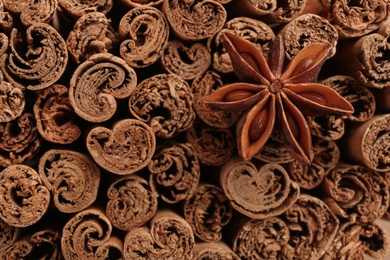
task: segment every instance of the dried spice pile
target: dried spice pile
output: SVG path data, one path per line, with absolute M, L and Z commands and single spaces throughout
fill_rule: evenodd
M 0 0 L 0 259 L 330 259 L 363 259 L 365 255 L 380 259 L 389 255 L 390 236 L 377 220 L 390 220 L 390 22 L 390 2 L 381 0 L 344 1 L 340 0 L 194 0 L 110 0 L 92 1 L 60 0 L 22 1 Z M 228 84 L 240 87 L 224 101 L 245 101 L 227 109 L 223 106 L 216 110 L 208 99 Z M 305 82 L 292 86 L 302 71 L 309 71 L 306 76 L 320 91 L 298 92 Z M 264 113 L 245 98 L 261 94 L 267 109 Z M 265 86 L 266 94 L 249 84 L 269 84 L 274 78 L 268 71 L 280 77 L 280 85 Z M 245 111 L 253 106 L 256 116 L 248 116 L 258 127 L 243 122 Z M 306 100 L 294 99 L 294 104 L 302 104 L 293 109 L 289 102 L 291 88 Z M 241 44 L 256 51 L 250 53 L 246 47 L 238 51 L 240 63 L 231 56 Z M 322 107 L 342 104 L 339 98 L 331 102 L 335 92 L 346 101 L 338 109 Z M 295 62 L 295 70 L 284 70 L 282 63 Z M 286 110 L 281 118 L 274 115 L 279 106 L 285 106 Z M 276 120 L 262 135 L 263 123 Z M 244 124 L 250 129 L 249 138 L 243 130 Z M 313 62 L 321 63 L 311 72 Z M 266 59 L 271 69 L 264 69 Z M 279 95 L 288 95 L 280 102 Z M 296 153 L 302 148 L 301 159 Z M 280 71 L 290 71 L 286 77 Z

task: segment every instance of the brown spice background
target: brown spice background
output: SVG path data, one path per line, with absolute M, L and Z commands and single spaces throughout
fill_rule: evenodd
M 390 64 L 389 41 L 390 2 L 381 0 L 344 1 L 340 0 L 212 0 L 194 1 L 172 0 L 119 0 L 85 1 L 65 0 L 25 1 L 25 6 L 9 0 L 0 0 L 0 206 L 0 258 L 7 259 L 133 259 L 189 259 L 282 259 L 287 254 L 298 258 L 323 259 L 388 259 L 390 246 L 389 196 L 390 184 L 390 128 Z M 269 42 L 279 34 L 283 35 L 289 60 L 302 48 L 314 42 L 330 41 L 333 47 L 330 58 L 323 65 L 318 81 L 333 88 L 353 104 L 355 112 L 352 116 L 308 118 L 313 137 L 315 159 L 310 166 L 300 165 L 288 156 L 277 132 L 273 133 L 272 139 L 251 161 L 257 168 L 254 174 L 238 166 L 234 169 L 237 183 L 226 183 L 225 172 L 230 160 L 241 161 L 237 156 L 235 122 L 241 115 L 213 111 L 204 106 L 202 98 L 222 86 L 239 80 L 232 72 L 230 59 L 222 44 L 221 33 L 227 29 L 256 44 L 267 55 Z M 257 200 L 263 203 L 256 211 L 277 207 L 276 213 L 244 214 L 236 209 Z M 281 205 L 278 187 L 295 187 L 289 202 Z M 368 219 L 356 214 L 371 212 L 366 203 L 371 200 L 382 205 Z M 261 166 L 272 165 L 290 177 L 286 179 L 268 170 L 259 175 Z M 243 195 L 240 199 L 224 193 L 224 185 Z M 205 186 L 217 189 L 218 196 L 199 193 Z M 348 230 L 349 237 L 344 239 L 339 231 Z M 359 175 L 348 169 L 359 169 Z M 189 221 L 187 212 L 194 212 Z M 13 210 L 2 209 L 9 204 Z

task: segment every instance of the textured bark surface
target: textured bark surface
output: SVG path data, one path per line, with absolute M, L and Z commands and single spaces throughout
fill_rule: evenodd
M 104 14 L 108 13 L 112 8 L 113 4 L 113 0 L 103 0 L 99 1 L 91 0 L 58 0 L 58 6 L 60 11 L 66 18 L 77 19 L 87 13 L 92 12 L 100 12 Z
M 219 260 L 238 260 L 240 259 L 234 251 L 226 244 L 222 242 L 198 242 L 195 244 L 194 251 L 194 255 L 193 259 L 196 260 L 204 260 L 208 259 Z
M 7 122 L 14 120 L 19 117 L 24 109 L 25 105 L 25 99 L 24 92 L 19 88 L 15 87 L 10 83 L 5 81 L 1 81 L 0 84 L 0 123 Z

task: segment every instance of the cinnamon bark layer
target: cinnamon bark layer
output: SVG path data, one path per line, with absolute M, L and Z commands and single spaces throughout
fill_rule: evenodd
M 18 164 L 17 164 L 6 167 L 0 174 L 0 180 L 2 184 L 0 187 L 0 201 L 3 201 L 0 205 L 0 218 L 8 224 L 17 227 L 26 227 L 34 224 L 41 219 L 48 209 L 50 202 L 50 192 L 42 183 L 42 181 L 37 172 L 32 168 L 26 165 Z
M 2 32 L 0 32 L 0 57 L 8 50 L 9 44 L 9 40 L 8 35 Z M 3 12 L 1 11 L 0 12 L 0 17 L 4 16 Z M 1 75 L 1 80 L 3 80 L 3 75 Z M 1 22 L 0 25 L 1 27 Z M 1 6 L 0 9 L 1 10 Z M 4 17 L 3 18 L 4 20 Z
M 55 207 L 61 212 L 70 213 L 74 213 L 83 210 L 92 204 L 96 199 L 100 182 L 100 171 L 98 167 L 91 158 L 79 152 L 61 149 L 51 149 L 42 155 L 39 160 L 38 171 L 43 183 L 51 192 Z
M 337 140 L 344 136 L 345 130 L 345 121 L 343 117 L 339 116 L 330 115 L 324 115 L 326 116 L 308 117 L 308 123 L 311 132 L 313 136 L 326 140 Z
M 45 89 L 37 96 L 33 109 L 37 125 L 37 128 L 41 136 L 46 140 L 54 143 L 63 144 L 68 144 L 77 140 L 81 134 L 81 130 L 74 120 L 76 115 L 70 103 L 68 95 L 68 88 L 63 85 L 55 84 Z
M 24 26 L 29 26 L 36 23 L 49 23 L 52 19 L 57 9 L 58 5 L 58 0 L 45 0 L 37 1 L 29 0 L 25 1 L 3 0 L 4 7 L 11 12 L 19 15 L 20 19 Z
M 389 154 L 390 126 L 390 114 L 375 114 L 371 119 L 363 123 L 354 125 L 349 130 L 343 139 L 345 143 L 342 150 L 344 153 L 347 159 L 364 165 L 376 171 L 388 171 L 390 168 Z
M 113 173 L 121 175 L 130 174 L 135 172 L 145 167 L 151 159 L 154 153 L 156 145 L 156 139 L 151 128 L 141 121 L 134 119 L 123 119 L 116 122 L 111 129 L 101 126 L 94 127 L 90 130 L 86 138 L 86 145 L 89 152 L 97 164 L 106 170 Z
M 387 210 L 389 203 L 389 188 L 387 183 L 383 177 L 380 174 L 365 167 L 356 165 L 357 166 L 340 166 L 332 169 L 326 177 L 321 185 L 323 200 L 336 215 L 346 219 L 355 219 L 362 223 L 366 223 L 371 222 L 382 217 Z
M 6 167 L 15 164 L 21 164 L 29 161 L 36 155 L 39 150 L 41 146 L 41 138 L 39 134 L 36 126 L 36 122 L 33 115 L 29 113 L 23 113 L 21 116 L 14 120 L 9 122 L 0 124 L 0 167 Z
M 124 239 L 124 250 L 123 254 L 126 259 L 170 259 L 175 260 L 192 259 L 195 242 L 194 236 L 190 226 L 184 219 L 175 213 L 169 210 L 158 210 L 150 223 L 150 228 L 144 227 L 135 228 L 127 233 Z
M 102 211 L 96 208 L 90 208 L 80 212 L 68 220 L 62 230 L 61 245 L 63 256 L 65 260 L 82 259 L 118 259 L 122 258 L 122 252 L 123 246 L 122 241 L 112 235 L 112 226 L 109 220 Z
M 314 157 L 313 162 L 309 165 L 301 163 L 296 160 L 290 162 L 287 167 L 289 174 L 290 178 L 298 184 L 302 188 L 310 190 L 320 185 L 325 177 L 328 173 L 330 169 L 334 168 L 338 164 L 340 157 L 340 151 L 337 145 L 334 141 L 329 140 L 325 140 L 317 138 L 313 140 L 313 145 Z
M 219 242 L 222 238 L 222 228 L 227 225 L 231 219 L 233 213 L 233 209 L 228 199 L 221 188 L 210 184 L 201 184 L 194 193 L 191 198 L 186 199 L 184 205 L 184 216 L 191 227 L 196 237 L 206 242 Z
M 6 223 L 6 222 L 1 219 L 0 220 L 0 252 L 2 252 L 10 245 L 16 240 L 18 234 L 19 229 Z
M 108 13 L 111 9 L 113 6 L 113 0 L 103 0 L 99 1 L 91 0 L 58 0 L 59 6 L 59 10 L 65 17 L 69 18 L 77 19 L 87 13 L 92 12 L 100 12 L 104 14 Z
M 233 133 L 230 129 L 226 128 L 215 128 L 207 125 L 198 120 L 193 123 L 191 128 L 187 131 L 186 136 L 186 140 L 191 144 L 194 149 L 195 154 L 198 159 L 202 163 L 206 165 L 217 166 L 221 166 L 229 160 L 233 154 L 236 146 L 235 143 L 235 138 Z
M 178 37 L 183 40 L 200 40 L 205 39 L 213 35 L 220 30 L 226 21 L 227 14 L 223 5 L 215 1 L 206 0 L 201 2 L 197 1 L 164 0 L 162 7 L 162 10 L 166 17 L 171 27 L 171 31 Z
M 132 8 L 134 8 L 142 6 L 149 6 L 156 7 L 163 3 L 165 1 L 163 0 L 121 0 L 122 3 Z
M 257 167 L 250 161 L 247 162 L 238 157 L 234 157 L 222 166 L 220 176 L 220 183 L 226 195 L 235 209 L 248 217 L 256 219 L 262 219 L 273 216 L 279 215 L 291 207 L 298 198 L 300 191 L 299 187 L 295 182 L 291 181 L 285 169 L 280 165 L 274 163 L 270 164 L 261 165 Z
M 179 143 L 172 141 L 170 141 L 157 148 L 155 153 L 147 166 L 149 171 L 151 172 L 149 181 L 152 191 L 164 201 L 173 204 L 192 196 L 198 185 L 200 177 L 200 167 L 199 162 L 195 154 L 194 149 L 189 143 Z
M 211 57 L 209 49 L 206 46 L 199 42 L 192 44 L 185 44 L 181 41 L 173 40 L 169 41 L 161 57 L 161 63 L 164 70 L 169 73 L 173 73 L 178 75 L 185 80 L 191 80 L 203 74 L 209 67 L 211 63 Z
M 100 12 L 92 12 L 84 15 L 79 18 L 74 25 L 73 29 L 70 31 L 66 40 L 66 44 L 70 55 L 74 62 L 79 63 L 84 61 L 94 54 L 99 53 L 105 53 L 110 51 L 114 48 L 118 41 L 118 36 L 111 24 L 111 20 L 106 18 L 105 14 Z
M 163 52 L 167 45 L 169 34 L 169 25 L 161 11 L 156 8 L 148 6 L 140 6 L 132 9 L 122 17 L 119 24 L 118 31 L 121 41 L 122 41 L 119 49 L 120 55 L 131 67 L 138 68 L 143 68 L 151 65 L 157 61 L 162 56 Z
M 137 84 L 137 77 L 134 70 L 121 58 L 109 53 L 100 53 L 91 56 L 89 59 L 79 65 L 74 72 L 70 80 L 69 95 L 70 102 L 76 113 L 81 117 L 90 122 L 102 122 L 106 121 L 112 117 L 116 111 L 117 107 L 117 103 L 116 99 L 124 99 L 129 97 L 133 92 Z
M 24 93 L 21 89 L 14 86 L 10 83 L 2 80 L 0 83 L 0 123 L 7 122 L 14 120 L 21 115 L 24 109 L 25 105 L 25 97 Z
M 192 91 L 188 83 L 178 76 L 171 74 L 157 74 L 142 81 L 136 88 L 129 100 L 129 108 L 132 115 L 138 119 L 148 124 L 153 130 L 157 137 L 168 139 L 190 128 L 195 118 L 195 113 L 193 107 L 193 96 Z
M 57 81 L 62 75 L 68 63 L 68 53 L 65 42 L 61 35 L 51 25 L 44 23 L 35 23 L 28 27 L 23 38 L 22 32 L 17 30 L 16 28 L 12 29 L 9 40 L 10 42 L 10 50 L 9 54 L 3 54 L 0 59 L 1 69 L 6 79 L 14 85 L 22 89 L 39 90 L 48 87 Z M 22 54 L 21 50 L 26 50 Z
M 206 260 L 210 259 L 217 260 L 240 260 L 240 259 L 228 245 L 222 242 L 200 242 L 195 244 L 194 251 L 194 255 L 193 260 Z
M 108 201 L 106 207 L 106 215 L 114 226 L 119 229 L 125 231 L 129 231 L 144 224 L 150 220 L 156 212 L 158 204 L 157 197 L 151 190 L 150 186 L 146 180 L 136 175 L 127 175 L 115 180 L 108 188 L 107 193 Z
M 281 164 L 288 163 L 292 161 L 293 161 L 293 157 L 287 152 L 285 145 L 279 134 L 278 134 L 276 130 L 270 137 L 267 141 L 263 147 L 258 153 L 254 155 L 254 158 L 266 163 L 272 163 Z

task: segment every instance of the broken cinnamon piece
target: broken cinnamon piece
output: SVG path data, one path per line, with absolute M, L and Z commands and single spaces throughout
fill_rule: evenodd
M 182 40 L 201 40 L 210 37 L 220 30 L 226 21 L 227 14 L 223 5 L 215 1 L 208 0 L 200 1 L 191 1 L 169 0 L 165 0 L 162 5 L 162 11 L 165 15 L 171 27 L 172 33 Z
M 27 27 L 33 24 L 38 23 L 48 23 L 52 20 L 55 13 L 57 9 L 58 4 L 58 0 L 48 0 L 32 1 L 34 0 L 26 1 L 3 0 L 4 7 L 6 9 L 14 14 L 20 15 L 20 20 L 23 24 L 23 25 Z
M 185 80 L 191 80 L 203 74 L 209 67 L 211 63 L 211 57 L 209 49 L 206 46 L 199 42 L 196 42 L 191 44 L 187 44 L 177 40 L 169 41 L 166 47 L 163 52 L 160 60 L 163 68 L 166 72 L 176 74 Z
M 106 14 L 112 9 L 114 0 L 102 0 L 98 1 L 94 0 L 58 0 L 58 9 L 64 16 L 68 18 L 70 17 L 76 20 L 83 15 L 90 12 L 100 12 Z
M 313 145 L 314 157 L 313 162 L 309 165 L 301 163 L 295 160 L 290 162 L 287 167 L 289 174 L 290 178 L 298 184 L 302 188 L 309 190 L 313 189 L 321 184 L 326 175 L 328 174 L 329 170 L 333 168 L 338 164 L 340 156 L 340 151 L 337 145 L 334 141 L 315 138 L 313 141 Z
M 26 227 L 34 224 L 41 219 L 48 209 L 50 202 L 50 192 L 42 183 L 42 181 L 37 172 L 32 168 L 26 165 L 18 164 L 14 164 L 1 171 L 0 180 L 2 184 L 0 187 L 0 201 L 3 201 L 0 205 L 0 218 L 8 224 L 17 227 Z
M 62 75 L 68 63 L 68 53 L 65 42 L 61 35 L 51 26 L 45 23 L 35 23 L 28 27 L 23 38 L 22 32 L 15 28 L 11 32 L 9 40 L 10 53 L 2 55 L 0 59 L 1 69 L 6 79 L 12 84 L 22 89 L 37 90 L 43 89 L 55 83 Z M 20 50 L 26 50 L 23 54 Z
M 345 156 L 345 160 L 362 164 L 373 170 L 382 172 L 390 170 L 389 151 L 390 129 L 390 114 L 376 114 L 370 119 L 362 123 L 355 124 L 350 126 L 343 137 L 343 146 L 340 147 L 341 151 Z
M 218 128 L 209 126 L 197 119 L 193 124 L 190 129 L 187 130 L 186 137 L 186 141 L 191 144 L 194 150 L 196 156 L 200 162 L 206 165 L 217 166 L 221 166 L 229 160 L 233 154 L 236 146 L 235 143 L 235 138 L 233 132 L 228 128 Z
M 43 154 L 39 159 L 38 172 L 46 188 L 51 192 L 55 207 L 61 212 L 68 213 L 74 213 L 83 210 L 92 204 L 96 199 L 100 182 L 100 171 L 98 167 L 91 158 L 79 152 L 70 150 L 58 149 L 50 149 Z
M 25 97 L 24 93 L 21 89 L 14 86 L 10 83 L 3 80 L 0 83 L 0 123 L 9 122 L 14 120 L 21 115 L 24 109 L 25 105 Z
M 180 216 L 170 210 L 159 210 L 154 216 L 150 223 L 150 228 L 144 227 L 135 228 L 127 233 L 124 239 L 124 254 L 125 259 L 137 259 L 141 256 L 145 259 L 168 259 L 175 260 L 192 259 L 195 242 L 194 235 L 188 223 Z
M 232 206 L 238 211 L 246 216 L 255 219 L 263 219 L 269 217 L 280 215 L 293 205 L 298 198 L 300 192 L 300 188 L 295 182 L 291 181 L 286 170 L 280 165 L 273 163 L 256 166 L 252 161 L 245 161 L 237 156 L 229 160 L 226 164 L 221 167 L 220 176 L 220 182 L 225 194 L 231 202 Z
M 129 108 L 132 115 L 136 118 L 146 123 L 150 126 L 157 137 L 167 139 L 177 135 L 181 132 L 185 131 L 191 127 L 196 115 L 193 108 L 193 96 L 192 91 L 188 83 L 177 75 L 161 73 L 163 74 L 157 74 L 146 79 L 139 83 L 134 92 L 130 97 L 129 102 Z
M 265 54 L 268 53 L 270 43 L 276 37 L 271 27 L 267 24 L 259 20 L 246 17 L 235 17 L 225 23 L 222 29 L 214 36 L 209 38 L 207 42 L 207 47 L 211 50 L 212 58 L 212 68 L 219 72 L 224 73 L 234 72 L 233 71 L 231 60 L 226 50 L 223 46 L 223 42 L 222 35 L 226 30 L 232 31 L 238 35 L 256 44 L 260 48 L 262 49 Z
M 164 201 L 168 203 L 173 204 L 191 197 L 195 191 L 198 185 L 200 177 L 200 166 L 193 147 L 188 143 L 180 143 L 173 141 L 168 141 L 157 148 L 155 153 L 147 166 L 149 171 L 151 172 L 149 180 L 151 190 Z
M 21 116 L 12 121 L 5 123 L 0 123 L 0 167 L 5 167 L 16 164 L 21 164 L 26 162 L 32 159 L 36 155 L 39 150 L 41 146 L 41 138 L 39 134 L 37 129 L 35 120 L 33 115 L 29 113 L 23 113 Z
M 333 25 L 327 20 L 319 15 L 313 14 L 304 14 L 297 17 L 284 26 L 281 32 L 279 33 L 283 35 L 284 45 L 285 45 L 286 57 L 291 60 L 305 47 L 311 44 L 318 42 L 327 42 L 331 43 L 332 47 L 328 54 L 330 59 L 336 52 L 336 47 L 338 40 L 338 35 L 337 31 Z
M 84 119 L 91 122 L 102 122 L 106 121 L 112 117 L 116 111 L 117 105 L 117 100 L 128 98 L 133 92 L 137 84 L 137 77 L 134 70 L 121 58 L 109 53 L 100 53 L 92 55 L 89 59 L 78 65 L 73 74 L 69 84 L 69 99 L 72 106 L 77 114 Z
M 71 217 L 62 229 L 61 246 L 63 256 L 65 260 L 82 259 L 122 259 L 123 242 L 120 239 L 112 235 L 112 226 L 109 220 L 99 208 L 88 208 Z
M 110 51 L 114 48 L 118 41 L 118 37 L 117 34 L 111 25 L 111 20 L 106 18 L 105 14 L 100 12 L 92 12 L 83 15 L 75 23 L 72 30 L 70 31 L 66 40 L 66 44 L 70 55 L 74 62 L 79 63 L 84 61 L 94 54 L 99 53 L 105 53 Z
M 330 171 L 321 184 L 322 196 L 324 201 L 336 215 L 345 219 L 354 219 L 361 223 L 366 223 L 371 222 L 382 217 L 387 210 L 389 203 L 389 188 L 384 178 L 378 173 L 365 167 L 357 165 L 350 166 L 348 165 L 340 165 Z
M 191 227 L 196 237 L 206 242 L 219 242 L 222 238 L 222 228 L 228 224 L 232 217 L 233 209 L 228 199 L 225 195 L 222 189 L 214 185 L 202 183 L 198 187 L 192 196 L 184 201 L 184 216 Z
M 92 157 L 99 166 L 110 172 L 121 175 L 130 174 L 134 173 L 143 168 L 149 163 L 154 153 L 156 145 L 156 138 L 151 128 L 141 121 L 134 119 L 123 119 L 116 122 L 111 129 L 101 126 L 94 127 L 89 132 L 86 138 L 86 145 L 88 150 Z
M 240 260 L 240 259 L 229 246 L 225 243 L 221 241 L 219 242 L 199 242 L 195 244 L 194 251 L 194 255 L 193 260 L 205 260 L 209 259 L 218 260 Z
M 33 108 L 38 130 L 41 136 L 46 140 L 54 143 L 63 144 L 68 144 L 77 140 L 81 134 L 81 130 L 74 120 L 76 115 L 70 103 L 68 95 L 68 88 L 63 85 L 55 84 L 40 92 L 36 100 Z
M 143 68 L 152 65 L 161 57 L 168 42 L 169 32 L 168 22 L 160 10 L 156 8 L 148 6 L 140 6 L 132 9 L 121 18 L 118 29 L 119 36 L 122 42 L 119 49 L 120 55 L 132 68 Z
M 4 250 L 16 240 L 18 236 L 18 234 L 20 230 L 17 228 L 13 226 L 8 224 L 4 221 L 1 218 L 0 221 L 0 252 L 4 252 Z
M 129 231 L 135 228 L 143 225 L 151 219 L 156 212 L 158 203 L 157 196 L 152 192 L 148 182 L 144 179 L 136 175 L 125 175 L 111 183 L 107 191 L 108 201 L 106 207 L 106 215 L 114 226 L 119 229 L 125 231 Z
M 221 74 L 217 72 L 212 70 L 207 70 L 204 74 L 197 77 L 192 81 L 191 88 L 193 89 L 194 103 L 194 109 L 198 117 L 204 122 L 208 125 L 213 127 L 220 128 L 228 128 L 232 126 L 240 117 L 240 113 L 233 113 L 221 111 L 214 111 L 204 104 L 203 99 L 206 96 L 210 94 L 215 90 L 224 85 Z

